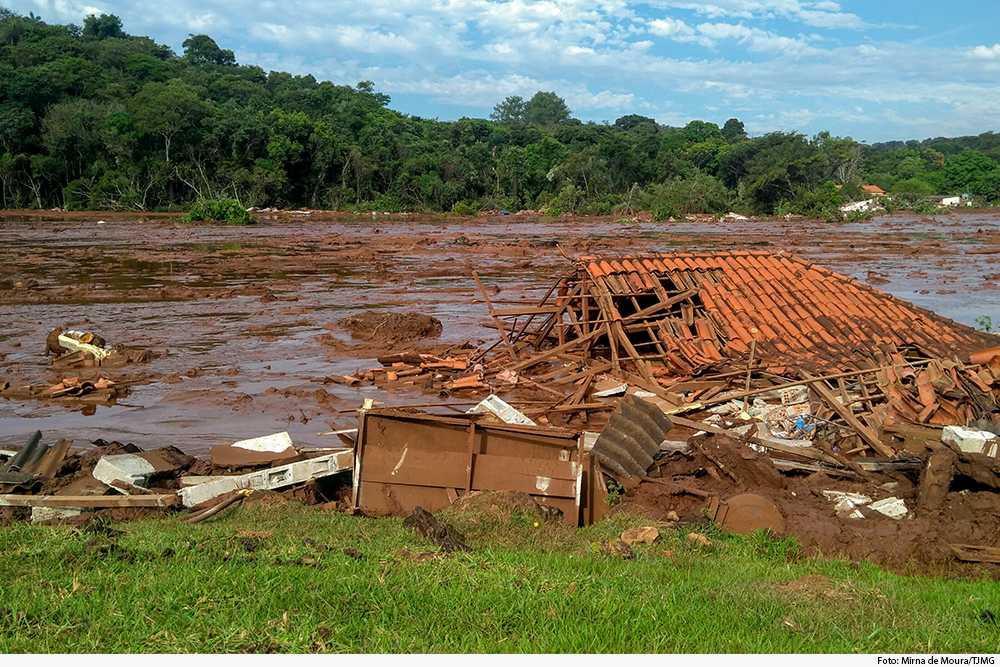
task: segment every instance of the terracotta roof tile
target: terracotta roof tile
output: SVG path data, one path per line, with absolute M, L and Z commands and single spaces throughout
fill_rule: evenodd
M 700 306 L 693 315 L 699 333 L 697 346 L 683 341 L 696 339 L 688 326 L 680 325 L 676 328 L 682 340 L 676 342 L 664 330 L 659 337 L 672 351 L 669 362 L 678 369 L 708 364 L 724 353 L 746 357 L 750 341 L 757 338 L 758 353 L 776 357 L 767 361 L 820 370 L 869 367 L 901 347 L 915 346 L 931 355 L 967 358 L 971 352 L 995 345 L 995 339 L 844 276 L 789 255 L 764 251 L 586 258 L 580 267 L 599 281 L 604 280 L 612 294 L 627 295 L 657 291 L 661 280 L 671 280 L 678 289 L 698 288 L 697 302 Z M 706 337 L 707 314 L 714 321 L 716 336 Z

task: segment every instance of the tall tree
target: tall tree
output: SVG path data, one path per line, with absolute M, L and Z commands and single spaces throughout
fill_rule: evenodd
M 36 122 L 36 117 L 30 110 L 15 102 L 0 103 L 0 147 L 4 153 L 14 154 L 24 146 Z
M 569 120 L 571 112 L 564 100 L 553 92 L 539 91 L 524 105 L 524 116 L 528 123 L 548 128 L 564 123 Z
M 140 129 L 144 132 L 161 136 L 164 143 L 166 162 L 170 162 L 171 141 L 178 133 L 195 125 L 208 113 L 208 106 L 202 101 L 193 87 L 179 80 L 173 80 L 166 84 L 155 82 L 148 84 L 131 99 L 130 106 Z
M 525 122 L 526 116 L 526 104 L 522 97 L 516 95 L 512 95 L 507 97 L 502 101 L 496 104 L 490 117 L 495 122 L 508 124 L 515 123 L 521 123 Z
M 185 50 L 185 58 L 194 65 L 212 64 L 222 66 L 231 66 L 236 64 L 233 50 L 221 49 L 211 37 L 203 34 L 195 35 L 191 34 L 182 44 Z
M 90 14 L 84 20 L 82 35 L 87 38 L 92 38 L 98 40 L 102 40 L 112 38 L 121 39 L 127 37 L 121 20 L 118 16 L 111 14 L 106 14 L 96 15 Z
M 723 138 L 729 143 L 732 144 L 744 141 L 748 138 L 744 125 L 741 121 L 736 118 L 731 118 L 726 121 L 721 130 Z

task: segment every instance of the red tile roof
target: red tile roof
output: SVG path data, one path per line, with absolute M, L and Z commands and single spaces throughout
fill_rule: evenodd
M 669 294 L 695 288 L 699 293 L 671 316 L 662 312 L 649 318 L 657 321 L 659 340 L 677 371 L 688 372 L 724 357 L 747 358 L 751 342 L 755 340 L 755 358 L 762 362 L 823 370 L 848 370 L 890 363 L 893 354 L 913 348 L 923 356 L 968 359 L 969 353 L 996 344 L 996 338 L 796 257 L 781 253 L 759 252 L 722 252 L 716 253 L 580 258 L 579 268 L 615 300 L 616 310 L 626 310 L 631 296 L 656 290 Z

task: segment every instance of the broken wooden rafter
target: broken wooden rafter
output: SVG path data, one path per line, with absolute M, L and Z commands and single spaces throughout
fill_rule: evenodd
M 553 357 L 561 353 L 572 349 L 576 346 L 606 332 L 600 329 L 596 329 L 586 336 L 578 338 L 529 358 L 513 364 L 507 367 L 510 371 L 520 371 L 535 365 Z
M 501 321 L 497 315 L 490 301 L 488 294 L 479 277 L 477 272 L 473 270 L 472 275 L 487 305 L 488 309 L 496 324 L 501 337 L 508 350 L 514 359 L 518 359 L 517 353 L 508 337 L 505 329 Z
M 846 422 L 858 435 L 867 444 L 881 456 L 885 458 L 891 458 L 895 453 L 892 449 L 884 445 L 879 439 L 877 434 L 855 416 L 851 408 L 840 403 L 822 379 L 814 376 L 803 370 L 800 375 L 807 380 L 810 387 L 817 392 L 827 405 L 831 409 Z

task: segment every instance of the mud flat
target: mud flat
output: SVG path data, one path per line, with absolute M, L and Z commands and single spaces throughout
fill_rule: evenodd
M 1000 250 L 1000 214 L 978 212 L 926 217 L 898 214 L 863 223 L 835 224 L 805 220 L 657 223 L 621 223 L 610 219 L 538 218 L 519 216 L 438 219 L 416 216 L 273 215 L 250 228 L 180 224 L 168 216 L 7 212 L 0 218 L 0 380 L 14 384 L 57 383 L 66 373 L 53 371 L 43 353 L 47 334 L 57 325 L 91 329 L 110 341 L 155 350 L 153 361 L 107 372 L 110 379 L 131 384 L 129 396 L 110 406 L 86 406 L 50 401 L 0 401 L 0 444 L 21 444 L 36 428 L 84 443 L 97 438 L 136 443 L 147 449 L 173 445 L 190 454 L 204 454 L 211 445 L 287 430 L 299 446 L 330 444 L 316 432 L 354 426 L 353 409 L 367 397 L 394 405 L 440 401 L 418 389 L 383 390 L 373 386 L 351 387 L 325 382 L 331 373 L 347 374 L 376 364 L 378 355 L 419 347 L 424 351 L 493 342 L 497 337 L 471 274 L 476 269 L 496 305 L 509 307 L 537 301 L 561 269 L 570 269 L 567 255 L 751 249 L 787 251 L 971 326 L 981 314 L 1000 322 L 1000 272 L 994 265 Z M 429 337 L 353 335 L 343 320 L 368 314 L 416 312 L 441 321 L 425 330 Z

